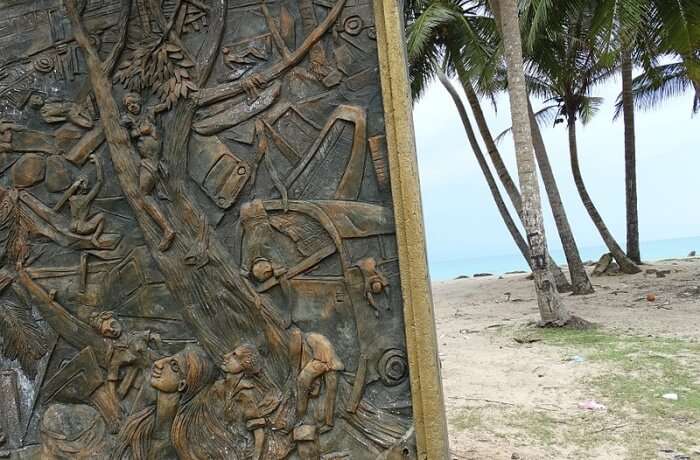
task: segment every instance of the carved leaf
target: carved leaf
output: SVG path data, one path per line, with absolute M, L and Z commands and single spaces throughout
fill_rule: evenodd
M 132 91 L 141 91 L 149 88 L 163 103 L 171 105 L 181 98 L 185 98 L 191 93 L 198 89 L 186 69 L 194 67 L 194 63 L 186 57 L 182 49 L 177 44 L 167 43 L 143 45 L 131 51 L 115 73 L 113 81 Z
M 194 63 L 190 60 L 186 58 L 178 62 L 178 65 L 184 68 L 190 68 L 194 67 Z
M 4 357 L 12 360 L 17 359 L 24 370 L 31 379 L 36 375 L 36 362 L 47 353 L 46 336 L 32 318 L 31 309 L 19 306 L 11 302 L 6 301 L 0 304 L 0 334 L 3 340 L 2 349 Z

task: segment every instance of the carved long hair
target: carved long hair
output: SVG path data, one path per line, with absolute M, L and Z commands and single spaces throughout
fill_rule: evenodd
M 234 441 L 219 417 L 214 411 L 216 400 L 212 390 L 212 385 L 216 379 L 218 371 L 212 360 L 200 350 L 185 350 L 175 355 L 182 368 L 186 385 L 182 393 L 179 405 L 170 430 L 171 442 L 181 460 L 238 459 Z M 122 459 L 129 450 L 131 460 L 148 460 L 152 442 L 152 437 L 155 427 L 155 417 L 156 407 L 153 405 L 129 417 L 119 434 L 119 440 L 112 459 Z
M 180 459 L 185 460 L 229 459 L 236 460 L 238 456 L 233 438 L 222 422 L 222 418 L 214 410 L 219 401 L 212 390 L 212 386 L 218 375 L 218 369 L 210 358 L 202 352 L 185 352 L 186 359 L 184 360 L 187 386 L 182 396 L 181 403 L 171 428 L 171 440 Z

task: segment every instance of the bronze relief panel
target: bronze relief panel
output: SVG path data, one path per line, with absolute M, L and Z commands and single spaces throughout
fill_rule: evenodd
M 13 458 L 82 459 L 352 459 L 415 458 L 415 446 L 408 356 L 373 6 L 370 0 L 45 0 L 30 2 L 7 0 L 0 5 L 0 338 L 0 449 Z

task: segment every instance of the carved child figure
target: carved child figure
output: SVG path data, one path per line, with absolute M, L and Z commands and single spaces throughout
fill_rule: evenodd
M 101 163 L 95 155 L 90 155 L 90 161 L 95 164 L 96 172 L 96 181 L 94 186 L 89 190 L 87 178 L 81 178 L 72 185 L 66 192 L 54 209 L 56 212 L 64 205 L 66 201 L 69 201 L 71 213 L 71 231 L 81 235 L 91 235 L 92 245 L 99 246 L 99 241 L 104 229 L 105 217 L 103 213 L 98 213 L 90 216 L 90 211 L 92 203 L 100 192 L 104 182 L 104 175 Z
M 106 356 L 107 368 L 107 380 L 110 391 L 122 400 L 136 382 L 140 370 L 144 369 L 152 362 L 149 345 L 159 346 L 161 339 L 159 334 L 148 331 L 134 331 L 125 334 L 121 323 L 110 310 L 91 314 L 90 323 L 106 340 L 107 344 Z M 122 368 L 127 368 L 120 383 L 119 373 Z
M 225 374 L 224 380 L 217 383 L 218 392 L 223 396 L 226 415 L 232 423 L 244 424 L 247 431 L 253 435 L 254 445 L 252 459 L 256 460 L 285 458 L 291 449 L 291 443 L 288 435 L 281 431 L 272 431 L 273 420 L 284 416 L 284 405 L 279 391 L 266 376 L 260 365 L 260 356 L 254 346 L 244 344 L 224 356 L 221 368 Z
M 40 112 L 41 117 L 45 122 L 50 124 L 64 122 L 68 121 L 79 127 L 87 129 L 92 129 L 94 125 L 92 118 L 87 114 L 76 103 L 68 101 L 52 100 L 46 101 L 40 94 L 33 94 L 30 98 L 28 104 L 30 107 Z
M 319 393 L 321 378 L 325 384 L 325 394 L 323 404 L 323 424 L 320 431 L 325 432 L 331 430 L 334 424 L 334 415 L 338 381 L 337 371 L 344 370 L 344 364 L 338 356 L 332 343 L 323 335 L 316 333 L 304 333 L 297 329 L 291 331 L 291 344 L 290 348 L 293 360 L 298 369 L 297 384 L 297 419 L 302 422 L 306 415 L 310 397 Z
M 142 114 L 142 100 L 140 95 L 133 93 L 129 93 L 124 98 L 123 102 L 126 113 L 122 119 L 122 123 L 129 131 L 130 137 L 134 141 L 140 157 L 139 176 L 139 186 L 143 196 L 145 210 L 160 227 L 163 232 L 163 236 L 159 245 L 160 251 L 166 251 L 171 245 L 175 237 L 175 232 L 163 213 L 153 196 L 158 182 L 162 177 L 161 155 L 162 151 L 162 139 L 155 122 L 155 114 L 164 111 L 168 107 L 164 104 L 160 104 L 150 107 Z

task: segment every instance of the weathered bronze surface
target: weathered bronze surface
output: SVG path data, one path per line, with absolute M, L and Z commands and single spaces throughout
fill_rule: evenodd
M 0 5 L 0 419 L 0 454 L 19 459 L 366 459 L 443 458 L 445 436 L 419 208 L 413 158 L 400 156 L 413 153 L 402 58 L 387 56 L 389 39 L 397 42 L 398 10 L 391 2 L 363 0 L 1 0 Z

